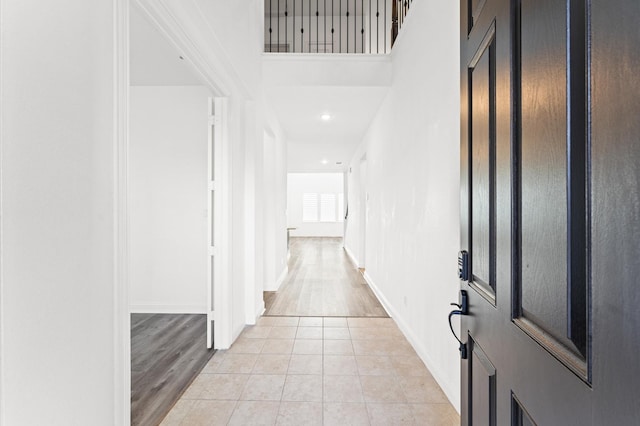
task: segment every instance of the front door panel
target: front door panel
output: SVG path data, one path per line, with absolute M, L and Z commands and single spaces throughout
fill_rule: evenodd
M 567 245 L 567 149 L 567 132 L 566 49 L 566 4 L 553 0 L 521 0 L 520 25 L 515 26 L 521 38 L 520 61 L 520 172 L 521 274 L 520 281 L 522 314 L 536 325 L 559 340 L 566 342 L 567 318 L 566 263 Z
M 469 151 L 470 156 L 471 220 L 470 226 L 471 252 L 471 282 L 491 303 L 495 303 L 495 180 L 495 58 L 495 25 L 491 25 L 469 65 L 468 69 L 469 89 L 471 93 L 469 107 L 471 137 Z
M 514 74 L 513 83 L 517 129 L 515 150 L 518 155 L 512 168 L 519 172 L 514 178 L 516 204 L 513 209 L 514 221 L 519 224 L 519 232 L 514 237 L 514 253 L 516 260 L 514 305 L 516 324 L 585 380 L 589 381 L 587 364 L 588 280 L 586 259 L 588 243 L 586 225 L 588 214 L 586 170 L 585 57 L 585 4 L 579 1 L 561 2 L 549 0 L 522 0 L 514 5 Z
M 640 416 L 640 387 L 635 383 L 640 375 L 640 284 L 640 140 L 640 30 L 640 1 L 630 0 L 461 0 L 461 200 L 461 251 L 469 253 L 470 273 L 461 286 L 468 296 L 468 308 L 461 317 L 462 354 L 467 356 L 461 361 L 462 425 L 578 425 L 582 426 L 638 424 Z
M 590 199 L 587 61 L 587 4 L 585 0 L 488 0 L 481 2 L 461 0 L 461 249 L 469 252 L 471 271 L 468 282 L 460 283 L 469 296 L 469 315 L 463 317 L 461 335 L 467 336 L 468 359 L 462 361 L 462 422 L 466 425 L 555 425 L 592 425 L 593 385 L 590 374 L 592 356 L 589 335 L 591 325 L 589 260 L 590 244 Z
M 496 426 L 496 370 L 482 349 L 470 338 L 468 342 L 470 353 L 469 368 L 470 412 L 472 413 L 471 424 Z

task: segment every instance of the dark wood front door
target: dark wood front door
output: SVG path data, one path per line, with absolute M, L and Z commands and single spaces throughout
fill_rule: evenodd
M 469 275 L 460 288 L 468 294 L 469 314 L 461 316 L 461 339 L 466 345 L 466 358 L 461 361 L 463 425 L 640 425 L 640 306 L 640 10 L 638 0 L 461 0 L 461 250 L 468 253 Z

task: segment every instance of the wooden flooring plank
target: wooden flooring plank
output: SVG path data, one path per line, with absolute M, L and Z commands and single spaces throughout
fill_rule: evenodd
M 137 355 L 135 359 L 132 358 L 132 371 L 137 371 L 141 369 L 146 369 L 150 363 L 157 364 L 163 355 L 177 351 L 182 348 L 177 343 L 185 344 L 190 341 L 187 337 L 194 328 L 199 335 L 199 323 L 201 322 L 197 316 L 183 315 L 170 315 L 171 320 L 161 317 L 157 317 L 153 326 L 139 332 L 132 341 L 132 349 Z M 158 327 L 159 323 L 163 326 Z
M 206 349 L 206 315 L 156 314 L 131 314 L 132 363 L 131 422 L 133 426 L 154 426 L 158 425 L 213 355 L 214 351 Z
M 265 299 L 266 311 L 264 315 L 271 316 L 325 316 L 388 317 L 386 312 L 366 282 L 358 269 L 351 263 L 342 246 L 342 238 L 306 238 L 298 237 L 290 239 L 290 249 L 289 272 L 279 291 Z

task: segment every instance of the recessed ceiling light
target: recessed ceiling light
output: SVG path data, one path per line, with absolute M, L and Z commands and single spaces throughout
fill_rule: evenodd
M 321 117 L 322 120 L 325 121 L 329 121 L 331 119 L 331 115 L 327 114 L 322 114 Z
M 325 159 L 320 162 L 325 165 L 328 164 L 328 161 Z

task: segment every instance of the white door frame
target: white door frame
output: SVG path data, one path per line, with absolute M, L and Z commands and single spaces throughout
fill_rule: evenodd
M 230 77 L 221 66 L 225 62 L 210 51 L 202 52 L 198 44 L 188 36 L 179 23 L 188 18 L 174 16 L 169 9 L 158 0 L 113 0 L 114 20 L 114 116 L 114 149 L 113 153 L 114 169 L 114 286 L 113 304 L 114 308 L 114 423 L 126 426 L 130 424 L 131 370 L 129 293 L 129 250 L 130 244 L 128 199 L 129 195 L 129 54 L 129 11 L 133 1 L 156 27 L 189 61 L 215 97 L 224 98 L 229 92 Z M 215 347 L 223 349 L 230 346 L 232 337 L 230 232 L 231 226 L 231 152 L 225 113 L 221 127 L 221 180 L 220 185 L 221 203 L 220 228 L 222 232 L 218 246 L 220 263 L 220 284 L 214 297 L 216 304 Z
M 114 84 L 114 206 L 114 300 L 114 423 L 130 426 L 131 396 L 131 346 L 129 302 L 129 229 L 128 197 L 129 185 L 128 181 L 129 123 L 129 23 L 130 0 L 114 0 L 114 41 L 115 45 Z
M 228 99 L 220 97 L 209 98 L 208 173 L 208 215 L 207 224 L 208 228 L 207 295 L 207 347 L 218 349 L 229 348 L 231 341 L 230 327 L 225 326 L 225 319 L 229 318 L 230 312 L 228 300 L 229 294 L 229 272 L 227 267 L 229 260 L 230 243 L 229 222 L 229 175 L 229 154 L 228 131 Z

